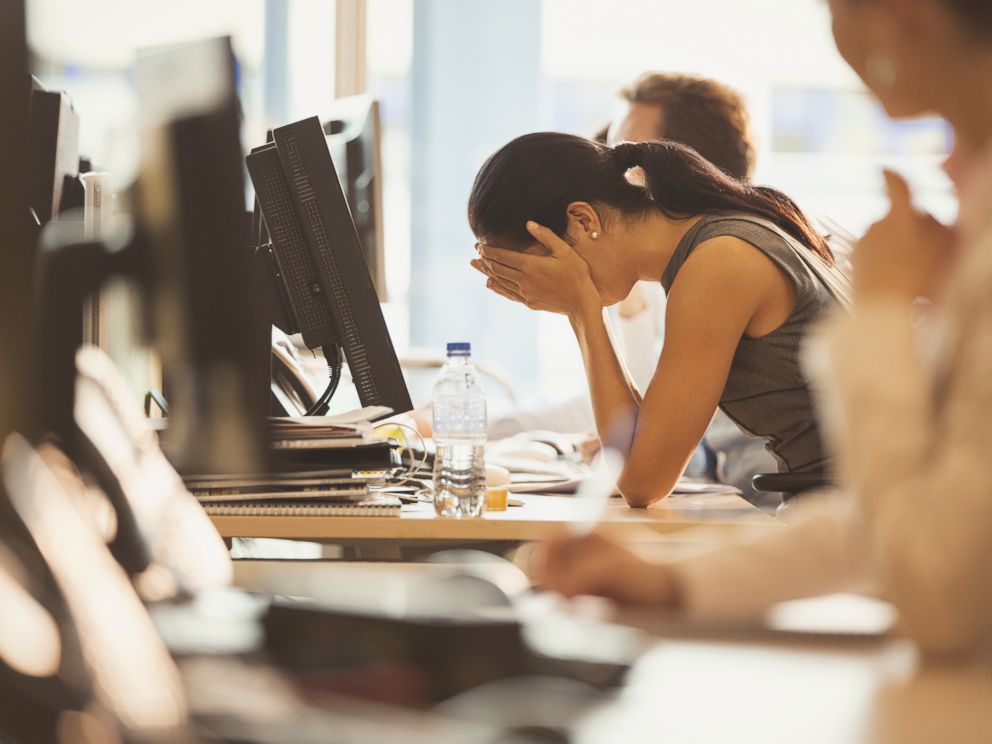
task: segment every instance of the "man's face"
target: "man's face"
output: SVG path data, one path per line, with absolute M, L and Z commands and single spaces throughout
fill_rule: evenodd
M 658 139 L 662 137 L 663 113 L 662 108 L 658 105 L 638 103 L 624 103 L 608 129 L 607 138 L 607 144 L 612 146 L 620 142 L 643 142 Z

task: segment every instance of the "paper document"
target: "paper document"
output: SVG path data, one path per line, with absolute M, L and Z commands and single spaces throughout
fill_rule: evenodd
M 278 417 L 278 420 L 298 425 L 316 427 L 325 426 L 366 424 L 377 418 L 385 416 L 393 412 L 391 408 L 384 406 L 370 406 L 339 414 L 322 416 Z
M 698 482 L 681 479 L 676 485 L 672 492 L 673 496 L 706 494 L 728 494 L 741 495 L 742 493 L 740 489 L 732 485 L 719 483 L 714 483 Z

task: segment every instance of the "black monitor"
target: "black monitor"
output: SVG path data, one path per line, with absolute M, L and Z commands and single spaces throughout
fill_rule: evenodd
M 178 469 L 188 472 L 264 472 L 268 449 L 266 433 L 270 377 L 270 328 L 259 300 L 262 276 L 254 270 L 244 209 L 243 153 L 240 142 L 241 119 L 235 84 L 235 63 L 230 40 L 224 37 L 141 53 L 136 68 L 141 138 L 141 162 L 137 184 L 138 222 L 151 267 L 152 334 L 163 364 L 170 414 L 167 449 Z
M 138 179 L 132 190 L 135 209 L 132 233 L 110 234 L 87 240 L 81 223 L 53 221 L 42 232 L 39 254 L 40 318 L 45 343 L 43 427 L 58 434 L 72 457 L 82 445 L 73 418 L 76 374 L 75 353 L 83 341 L 83 303 L 114 274 L 136 278 L 144 293 L 150 339 L 160 357 L 171 416 L 162 444 L 178 470 L 190 472 L 252 472 L 268 470 L 267 416 L 270 368 L 270 333 L 266 314 L 258 299 L 265 287 L 245 246 L 249 239 L 244 213 L 243 155 L 240 144 L 240 114 L 235 87 L 234 60 L 229 39 L 214 39 L 142 53 L 136 66 L 141 157 Z
M 30 114 L 31 206 L 41 225 L 47 223 L 64 211 L 76 207 L 82 207 L 79 181 L 79 119 L 67 93 L 47 90 L 36 78 L 32 77 Z
M 40 421 L 40 394 L 38 376 L 37 342 L 38 338 L 33 309 L 35 251 L 29 219 L 29 195 L 28 124 L 30 94 L 24 0 L 5 0 L 0 6 L 0 98 L 3 108 L 0 118 L 0 223 L 3 227 L 3 241 L 0 247 L 0 443 L 14 430 L 33 438 Z
M 348 201 L 359 238 L 380 303 L 388 300 L 385 272 L 383 217 L 380 114 L 378 101 L 365 94 L 336 99 L 323 118 L 322 123 L 332 157 Z
M 273 130 L 270 143 L 253 150 L 247 159 L 248 170 L 291 309 L 306 345 L 312 349 L 323 347 L 326 356 L 333 357 L 335 348 L 342 346 L 362 404 L 387 406 L 397 414 L 413 409 L 409 394 L 389 335 L 363 253 L 362 247 L 319 118 L 313 117 Z

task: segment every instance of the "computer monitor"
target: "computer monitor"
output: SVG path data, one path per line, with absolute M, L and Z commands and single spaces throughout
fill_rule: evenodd
M 372 281 L 380 302 L 388 301 L 385 271 L 381 152 L 380 103 L 366 94 L 337 98 L 321 121 L 334 165 L 349 205 Z M 256 206 L 253 227 L 256 245 L 264 245 L 268 240 Z M 276 323 L 288 333 L 296 332 L 284 324 Z M 266 140 L 272 142 L 271 129 Z
M 381 303 L 388 300 L 385 272 L 381 158 L 381 132 L 379 102 L 366 94 L 336 99 L 321 121 L 331 154 L 346 196 L 375 289 Z
M 0 100 L 4 103 L 0 118 L 0 224 L 3 230 L 3 240 L 0 246 L 0 443 L 14 430 L 33 438 L 40 421 L 40 389 L 38 381 L 37 336 L 33 309 L 35 252 L 29 217 L 28 119 L 30 94 L 24 0 L 5 0 L 0 6 Z
M 138 222 L 151 264 L 150 289 L 154 344 L 162 359 L 170 411 L 167 450 L 179 470 L 187 472 L 253 472 L 266 470 L 268 446 L 266 428 L 270 379 L 270 324 L 259 301 L 263 277 L 254 267 L 244 209 L 243 153 L 240 142 L 240 111 L 235 88 L 235 64 L 230 39 L 220 38 L 143 52 L 136 65 L 141 141 L 141 161 L 137 186 Z
M 78 181 L 79 169 L 79 118 L 68 95 L 60 91 L 49 91 L 32 75 L 30 111 L 31 205 L 40 224 L 45 224 L 55 218 L 62 212 L 74 207 L 82 207 L 81 196 L 81 185 Z
M 342 346 L 362 405 L 386 405 L 396 413 L 412 410 L 411 400 L 387 329 L 352 217 L 319 119 L 314 117 L 272 130 L 272 141 L 253 150 L 247 159 L 248 170 L 286 293 L 305 344 L 312 349 L 322 347 L 326 352 Z

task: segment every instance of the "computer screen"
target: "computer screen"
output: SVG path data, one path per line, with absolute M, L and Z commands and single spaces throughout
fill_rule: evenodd
M 3 242 L 0 248 L 0 443 L 14 430 L 32 438 L 39 423 L 40 393 L 38 382 L 37 335 L 33 314 L 34 270 L 35 251 L 30 228 L 29 205 L 28 124 L 30 90 L 26 41 L 25 4 L 23 0 L 5 0 L 0 6 L 0 100 L 4 104 L 0 116 L 0 223 L 3 227 Z
M 380 302 L 388 300 L 385 272 L 382 192 L 381 132 L 379 102 L 366 94 L 336 99 L 322 118 L 322 123 L 330 151 L 352 213 L 361 246 Z
M 45 224 L 67 209 L 74 207 L 82 207 L 78 192 L 81 188 L 77 181 L 79 173 L 79 118 L 68 95 L 64 92 L 47 90 L 37 79 L 32 77 L 30 113 L 31 205 L 41 225 Z
M 166 451 L 181 472 L 264 472 L 268 446 L 266 431 L 270 378 L 270 325 L 259 302 L 262 275 L 255 272 L 244 215 L 243 153 L 240 142 L 240 111 L 236 95 L 234 58 L 229 38 L 222 38 L 141 53 L 136 68 L 141 138 L 141 161 L 137 186 L 140 233 L 149 247 L 153 338 L 163 363 L 170 418 Z
M 286 292 L 305 344 L 311 348 L 342 346 L 362 405 L 384 405 L 399 413 L 413 409 L 409 394 L 387 329 L 352 217 L 319 119 L 314 117 L 272 130 L 272 142 L 253 150 L 247 159 L 248 170 Z
M 388 301 L 385 268 L 382 183 L 381 134 L 379 102 L 367 95 L 357 95 L 336 99 L 321 121 L 333 162 L 350 208 L 368 269 L 380 302 Z M 256 204 L 253 226 L 254 245 L 262 246 L 268 241 Z M 298 332 L 290 323 L 276 323 L 288 333 Z M 272 142 L 272 134 L 269 130 L 267 141 Z

